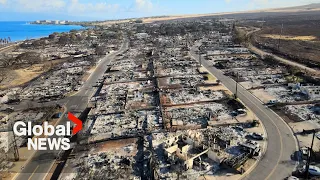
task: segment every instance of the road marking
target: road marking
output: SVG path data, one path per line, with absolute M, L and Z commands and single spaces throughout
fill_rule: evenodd
M 280 155 L 277 161 L 277 163 L 275 167 L 274 167 L 270 173 L 265 179 L 269 179 L 273 174 L 279 164 L 280 163 L 283 152 L 283 145 L 282 136 L 279 129 L 276 124 L 270 116 L 264 112 L 265 111 L 260 108 L 261 107 L 256 106 L 265 116 L 269 118 L 269 120 L 276 128 L 278 132 L 280 139 Z M 238 91 L 238 93 L 240 93 L 242 95 L 249 101 L 254 105 L 256 104 L 250 100 L 252 99 L 246 97 L 246 96 L 242 91 Z M 242 87 L 243 92 L 244 91 L 248 91 L 249 94 L 255 98 L 249 91 Z M 269 111 L 275 114 L 277 114 L 272 111 Z M 210 72 L 214 77 L 215 75 Z M 224 77 L 228 78 L 230 77 L 226 76 Z M 229 79 L 233 80 L 235 82 L 232 78 Z M 222 83 L 223 85 L 223 82 Z
M 39 164 L 28 179 L 29 180 L 31 179 L 36 171 L 39 167 Z
M 282 137 L 280 131 L 278 127 L 270 116 L 267 115 L 260 107 L 256 106 L 257 108 L 271 120 L 272 124 L 276 127 L 280 137 L 280 150 L 281 148 L 280 157 L 278 159 L 277 164 L 271 172 L 267 177 L 266 179 L 269 179 L 273 174 L 280 162 L 280 160 L 282 156 L 283 152 L 283 144 Z M 280 119 L 282 120 L 282 121 L 287 127 L 290 131 L 293 137 L 296 137 L 293 134 L 292 130 L 288 124 L 277 114 L 272 110 L 268 108 L 268 110 Z M 244 95 L 241 91 L 237 91 L 241 94 L 249 101 L 253 104 L 256 104 L 249 98 L 247 98 L 245 94 Z M 258 99 L 258 98 L 252 95 L 253 94 L 249 92 L 251 91 L 246 90 L 245 88 L 241 86 L 244 91 L 246 91 L 255 98 L 255 99 L 261 101 L 259 102 L 263 102 Z M 298 150 L 297 140 L 298 139 L 294 138 L 295 140 L 296 147 Z M 231 77 L 230 79 L 236 83 Z M 261 103 L 262 105 L 264 104 L 262 103 Z M 227 75 L 226 77 L 228 78 Z
M 271 117 L 267 114 L 258 106 L 256 106 L 265 116 L 269 118 L 269 120 L 276 128 L 278 132 L 280 139 L 280 155 L 277 161 L 277 164 L 276 165 L 265 179 L 269 179 L 273 174 L 279 164 L 281 160 L 281 158 L 283 154 L 283 143 L 282 138 L 283 138 L 280 131 L 278 127 Z M 251 100 L 252 99 L 246 97 L 246 96 L 242 91 L 238 91 L 238 93 L 240 93 L 242 95 L 249 101 L 254 105 L 256 104 Z M 249 91 L 244 88 L 243 89 L 242 87 L 243 91 L 248 91 L 249 94 L 252 95 Z M 272 111 L 269 111 L 275 114 L 277 114 Z M 228 77 L 226 76 L 226 78 L 230 78 Z M 232 79 L 231 79 L 231 80 L 235 81 Z
M 280 155 L 277 161 L 277 164 L 276 165 L 270 173 L 265 179 L 269 179 L 273 174 L 280 162 L 281 156 L 282 158 L 283 150 L 283 143 L 281 134 L 279 129 L 275 123 L 270 116 L 267 115 L 260 107 L 256 106 L 259 110 L 269 118 L 269 121 L 270 119 L 272 123 L 276 128 L 280 137 Z M 252 102 L 248 97 L 247 100 L 254 104 L 256 103 Z M 241 91 L 237 91 L 241 94 L 245 97 L 245 96 Z
M 55 159 L 51 164 L 49 170 L 50 171 L 46 173 L 42 180 L 43 180 L 47 179 L 48 175 L 49 177 L 51 173 L 51 178 L 53 176 L 53 172 L 50 172 L 54 165 L 55 165 L 56 161 Z
M 269 118 L 269 120 L 276 128 L 280 137 L 280 155 L 277 161 L 277 163 L 270 173 L 265 179 L 269 179 L 273 174 L 280 162 L 281 158 L 283 154 L 283 143 L 282 138 L 283 138 L 281 134 L 279 129 L 276 124 L 271 117 L 264 112 L 260 107 L 256 106 L 264 115 Z M 244 96 L 244 97 L 254 105 L 256 104 L 249 98 L 247 98 L 245 94 L 244 94 L 240 91 L 237 92 L 241 94 Z M 242 87 L 243 91 L 248 91 L 248 93 L 256 99 L 258 99 L 252 95 L 249 91 Z M 229 78 L 235 82 L 232 78 L 229 77 L 222 74 L 221 75 L 221 76 L 225 76 L 226 79 Z M 213 73 L 210 72 L 209 68 L 205 67 L 209 72 L 211 74 L 216 77 Z M 207 62 L 202 64 L 206 64 L 206 66 L 208 66 Z M 272 111 L 269 111 L 275 114 L 277 114 Z M 195 59 L 191 53 L 191 55 L 195 60 L 196 58 Z M 228 87 L 226 88 L 228 89 L 232 92 Z M 282 122 L 284 123 L 283 119 Z M 222 84 L 224 84 L 223 81 Z M 280 119 L 282 119 L 281 117 Z
M 65 107 L 69 102 L 71 100 L 69 100 L 65 103 L 64 102 Z

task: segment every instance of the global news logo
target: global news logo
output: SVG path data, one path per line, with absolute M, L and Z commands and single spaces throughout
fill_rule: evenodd
M 26 123 L 22 121 L 18 121 L 14 123 L 13 130 L 14 134 L 18 136 L 25 136 L 29 137 L 27 140 L 27 146 L 28 150 L 69 150 L 71 146 L 70 145 L 70 137 L 75 135 L 82 130 L 82 121 L 75 117 L 72 113 L 68 112 L 68 118 L 70 121 L 67 122 L 66 125 L 59 125 L 55 126 L 48 123 L 50 122 L 44 122 L 43 125 L 36 125 L 32 126 L 32 122 L 28 122 Z M 72 129 L 71 122 L 72 121 L 75 125 Z M 73 131 L 71 135 L 71 130 Z

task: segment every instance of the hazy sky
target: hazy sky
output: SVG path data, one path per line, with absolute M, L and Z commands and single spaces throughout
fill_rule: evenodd
M 283 7 L 308 4 L 320 2 L 320 0 L 0 0 L 0 21 L 21 20 L 36 20 L 40 19 L 63 20 L 95 20 L 118 19 L 133 17 L 140 17 L 164 15 L 187 14 L 213 13 L 218 12 L 225 12 L 258 9 L 278 7 Z

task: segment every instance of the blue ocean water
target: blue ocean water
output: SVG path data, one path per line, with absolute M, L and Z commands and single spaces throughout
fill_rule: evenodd
M 6 38 L 10 37 L 12 42 L 13 41 L 17 41 L 35 38 L 38 38 L 47 36 L 53 33 L 54 32 L 68 32 L 73 29 L 74 29 L 78 30 L 83 28 L 82 26 L 70 25 L 40 25 L 30 24 L 27 22 L 23 21 L 5 22 L 1 22 L 0 20 L 0 38 Z

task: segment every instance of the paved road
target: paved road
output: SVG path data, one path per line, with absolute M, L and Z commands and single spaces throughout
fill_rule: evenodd
M 96 85 L 97 80 L 102 77 L 111 59 L 113 59 L 117 54 L 122 53 L 127 49 L 128 49 L 128 39 L 126 39 L 121 48 L 116 52 L 111 53 L 101 60 L 94 71 L 90 76 L 84 83 L 80 90 L 77 93 L 70 97 L 67 97 L 63 99 L 55 101 L 51 101 L 43 103 L 40 103 L 36 101 L 25 100 L 20 102 L 18 105 L 5 105 L 7 106 L 14 107 L 15 112 L 16 111 L 21 111 L 27 109 L 31 107 L 35 108 L 36 107 L 46 107 L 53 106 L 57 104 L 61 105 L 66 103 L 67 107 L 72 107 L 72 109 L 84 109 L 80 106 L 84 104 L 82 103 L 77 103 L 77 101 L 79 102 L 84 101 L 88 102 L 87 98 L 93 94 L 94 90 L 93 86 Z M 73 101 L 75 100 L 76 102 Z
M 249 41 L 249 44 L 248 49 L 249 49 L 256 54 L 257 54 L 262 57 L 268 55 L 272 56 L 274 59 L 288 65 L 300 68 L 301 69 L 307 71 L 312 74 L 319 76 L 320 75 L 320 71 L 317 69 L 310 68 L 302 64 L 280 57 L 271 53 L 266 52 L 256 47 Z M 249 36 L 254 33 L 260 31 L 260 28 L 255 28 L 254 30 L 247 32 L 246 36 Z
M 265 106 L 248 91 L 241 86 L 238 86 L 238 97 L 247 107 L 253 111 L 262 122 L 265 127 L 268 137 L 268 143 L 265 155 L 263 156 L 261 160 L 257 165 L 255 169 L 248 175 L 243 179 L 250 180 L 260 180 L 267 179 L 274 180 L 283 179 L 289 175 L 290 175 L 295 166 L 295 162 L 291 160 L 291 156 L 296 150 L 296 140 L 292 133 L 292 132 L 285 122 L 271 110 Z M 224 75 L 221 71 L 209 64 L 206 60 L 202 60 L 202 65 L 215 76 L 230 90 L 235 94 L 236 85 L 235 81 L 228 77 Z M 195 52 L 195 47 L 192 47 L 191 54 L 195 59 L 199 60 L 198 56 Z
M 88 102 L 89 98 L 95 93 L 95 88 L 91 86 L 95 85 L 97 80 L 102 77 L 107 68 L 107 66 L 110 62 L 110 60 L 114 58 L 117 54 L 122 53 L 128 48 L 128 40 L 126 39 L 119 51 L 113 53 L 109 55 L 102 59 L 95 70 L 84 84 L 79 92 L 73 96 L 65 99 L 59 102 L 65 102 L 66 112 L 80 113 L 86 109 Z M 58 151 L 53 151 L 47 150 L 49 151 L 36 151 L 34 155 L 31 160 L 27 163 L 25 167 L 22 171 L 15 179 L 18 180 L 40 180 L 44 179 L 48 172 L 50 171 L 51 167 L 55 161 L 56 156 L 57 158 Z M 62 117 L 58 124 L 66 124 L 67 120 L 66 116 L 62 116 Z
M 2 48 L 0 48 L 0 52 L 3 53 L 10 50 L 14 49 L 14 47 L 19 45 L 22 43 L 13 43 L 15 44 L 11 44 L 6 46 Z

